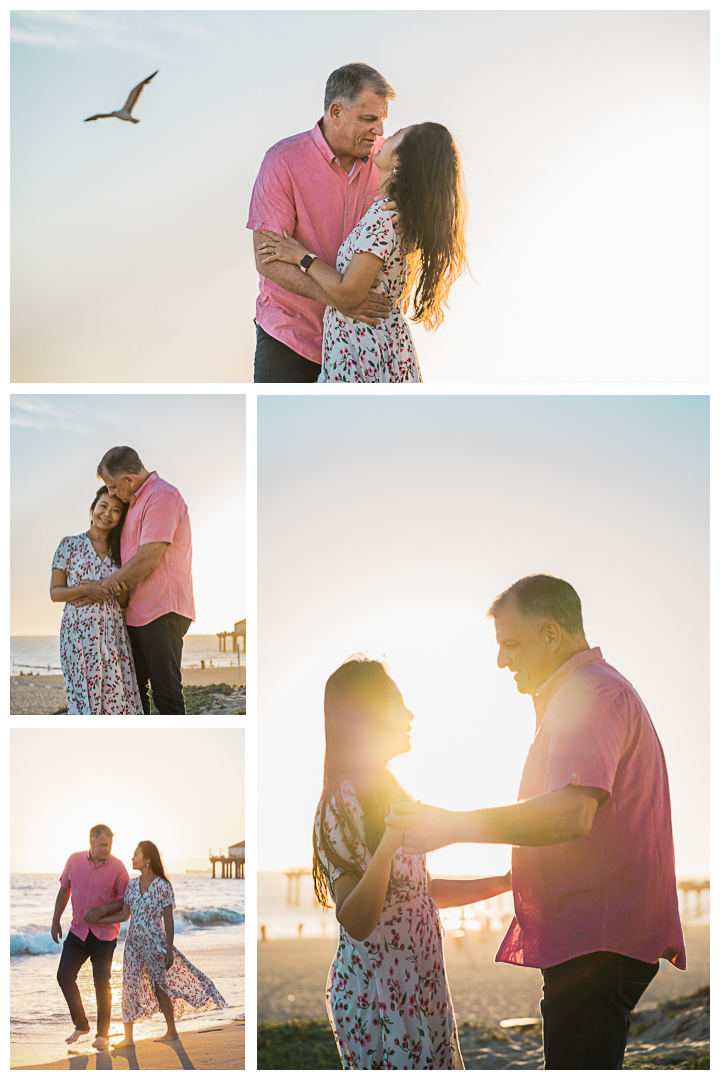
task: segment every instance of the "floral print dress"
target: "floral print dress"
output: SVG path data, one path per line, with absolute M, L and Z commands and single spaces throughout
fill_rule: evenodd
M 130 1023 L 155 1014 L 161 1010 L 154 989 L 155 983 L 172 1000 L 174 1019 L 216 1008 L 225 1008 L 226 1003 L 214 984 L 187 959 L 177 948 L 173 947 L 173 963 L 168 970 L 164 965 L 167 944 L 163 916 L 163 907 L 175 906 L 173 890 L 169 882 L 157 876 L 141 894 L 138 877 L 130 880 L 124 898 L 130 909 L 130 924 L 124 948 L 123 964 L 122 1018 L 124 1023 Z
M 340 247 L 335 268 L 344 275 L 355 252 L 370 252 L 382 259 L 382 268 L 372 288 L 392 298 L 394 302 L 389 315 L 377 327 L 347 318 L 332 307 L 325 308 L 322 365 L 318 382 L 385 382 L 422 382 L 409 326 L 398 305 L 406 280 L 406 260 L 403 248 L 392 222 L 391 212 L 382 208 L 382 201 L 374 203 Z
M 60 634 L 61 667 L 65 681 L 68 715 L 143 715 L 143 710 L 137 684 L 131 647 L 122 611 L 115 597 L 103 603 L 95 603 L 80 607 L 66 602 L 63 613 Z M 87 534 L 63 537 L 53 559 L 52 566 L 65 571 L 67 586 L 72 588 L 84 581 L 99 581 L 109 576 L 117 569 L 109 555 L 101 561 Z
M 415 1069 L 438 1070 L 463 1069 L 451 999 L 445 973 L 441 926 L 438 909 L 428 894 L 425 856 L 405 856 L 400 849 L 393 857 L 393 872 L 379 925 L 364 942 L 355 941 L 341 925 L 339 945 L 329 973 L 326 994 L 328 1012 L 344 1069 L 407 1070 Z M 353 817 L 361 840 L 353 842 L 341 824 L 333 798 L 326 812 L 326 829 L 338 855 L 350 861 L 352 848 L 365 866 L 370 856 L 365 844 L 363 812 L 351 783 L 345 780 L 340 794 Z M 321 847 L 320 854 L 331 875 L 333 886 L 340 875 Z M 320 844 L 320 807 L 315 820 L 316 835 Z

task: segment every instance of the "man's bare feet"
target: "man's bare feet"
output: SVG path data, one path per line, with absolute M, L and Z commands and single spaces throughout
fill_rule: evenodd
M 120 1049 L 129 1048 L 134 1047 L 134 1041 L 125 1039 L 122 1040 L 122 1041 L 112 1046 L 113 1051 Z
M 177 1032 L 173 1033 L 168 1032 L 163 1036 L 152 1041 L 157 1042 L 166 1042 L 177 1041 L 179 1040 L 179 1036 Z
M 97 1036 L 93 1042 L 92 1047 L 100 1051 L 104 1051 L 108 1049 L 108 1038 L 100 1036 Z
M 91 1029 L 84 1030 L 74 1029 L 73 1034 L 65 1039 L 66 1043 L 71 1044 L 77 1041 L 84 1036 L 89 1035 Z

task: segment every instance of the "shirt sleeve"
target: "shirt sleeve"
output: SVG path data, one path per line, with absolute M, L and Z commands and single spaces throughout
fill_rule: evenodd
M 123 899 L 130 907 L 132 888 L 132 881 L 129 880 L 126 886 Z
M 363 218 L 356 231 L 356 235 L 352 243 L 353 253 L 369 252 L 384 260 L 388 256 L 392 254 L 396 247 L 397 237 L 391 218 L 391 212 L 373 207 Z
M 336 865 L 337 857 L 347 862 L 363 865 L 367 856 L 362 809 L 352 787 L 344 784 L 340 795 L 332 797 L 325 810 L 325 829 L 327 836 L 327 848 L 320 839 L 319 813 L 316 823 L 316 828 L 318 835 L 320 857 L 329 874 L 333 888 L 337 880 L 346 872 Z M 341 808 L 350 813 L 355 829 L 351 828 L 341 812 Z
M 65 889 L 71 889 L 70 864 L 70 860 L 68 860 L 65 865 L 64 869 L 61 875 L 60 880 L 61 887 Z
M 285 229 L 292 237 L 297 223 L 295 201 L 292 183 L 286 165 L 274 150 L 270 150 L 265 156 L 254 186 L 250 204 L 247 228 L 256 231 L 262 228 L 268 229 L 282 235 Z
M 158 491 L 150 496 L 143 510 L 138 546 L 149 543 L 160 542 L 171 543 L 183 516 L 184 509 L 178 496 L 169 491 Z
M 64 537 L 57 549 L 53 558 L 52 565 L 52 569 L 57 568 L 66 571 L 70 564 L 71 553 L 70 550 L 70 537 Z
M 129 883 L 129 875 L 124 865 L 122 863 L 118 870 L 116 881 L 116 898 L 124 898 L 126 894 Z
M 163 908 L 170 906 L 175 907 L 175 902 L 173 889 L 168 881 L 161 880 L 159 890 L 161 906 Z
M 546 791 L 550 792 L 569 785 L 600 788 L 611 796 L 616 773 L 625 743 L 625 727 L 622 717 L 613 704 L 594 691 L 577 689 L 562 696 L 554 708 L 546 773 Z

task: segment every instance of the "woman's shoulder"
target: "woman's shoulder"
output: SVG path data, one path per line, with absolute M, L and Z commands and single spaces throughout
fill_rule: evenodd
M 395 211 L 387 209 L 385 205 L 388 201 L 387 197 L 382 197 L 373 202 L 361 221 L 361 224 L 374 225 L 379 225 L 390 228 L 394 233 L 394 225 L 392 216 Z
M 349 814 L 359 821 L 363 818 L 360 802 L 352 782 L 345 777 L 336 790 L 327 797 L 323 795 L 318 805 L 316 813 L 316 827 L 320 826 L 320 816 L 324 809 L 326 827 L 336 826 Z
M 62 538 L 58 547 L 66 546 L 70 547 L 79 545 L 84 543 L 87 539 L 85 532 L 79 534 L 67 535 Z

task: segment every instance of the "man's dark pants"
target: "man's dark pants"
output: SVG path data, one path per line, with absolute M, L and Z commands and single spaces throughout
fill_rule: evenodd
M 111 1013 L 111 993 L 110 978 L 112 961 L 117 939 L 107 941 L 98 939 L 89 931 L 85 942 L 69 931 L 64 943 L 57 975 L 57 980 L 68 1005 L 74 1027 L 80 1031 L 89 1031 L 90 1027 L 84 1009 L 81 996 L 77 986 L 77 975 L 88 957 L 91 961 L 97 1004 L 97 1035 L 108 1038 Z
M 256 323 L 256 345 L 254 375 L 254 383 L 316 383 L 320 372 L 320 364 L 303 357 L 281 342 L 271 336 Z
M 563 1070 L 622 1069 L 630 1022 L 630 1014 L 659 968 L 659 963 L 651 964 L 612 952 L 594 952 L 543 970 L 543 998 L 542 1005 L 545 1070 Z
M 168 613 L 143 626 L 128 626 L 139 690 L 144 714 L 151 714 L 148 690 L 148 680 L 152 689 L 153 701 L 160 715 L 185 715 L 185 705 L 183 693 L 181 668 L 183 640 L 192 620 L 174 613 Z

